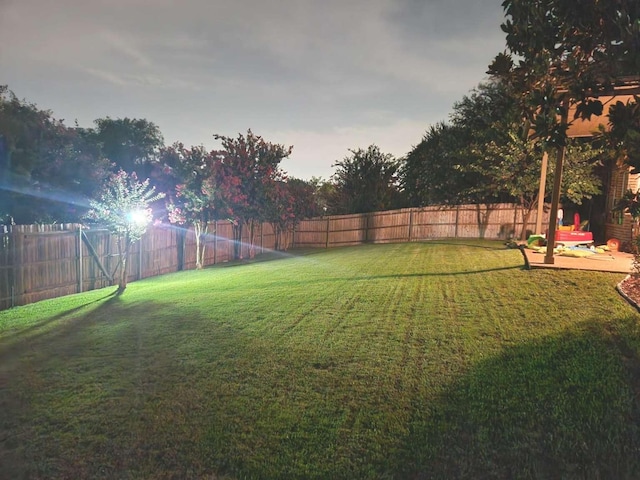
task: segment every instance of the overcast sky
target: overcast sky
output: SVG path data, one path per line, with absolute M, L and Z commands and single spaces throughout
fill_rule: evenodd
M 49 110 L 68 125 L 91 126 L 95 118 L 144 118 L 158 125 L 168 145 L 174 142 L 217 148 L 213 133 L 234 136 L 250 128 L 270 142 L 294 146 L 292 156 L 281 165 L 296 178 L 331 177 L 333 164 L 349 154 L 348 150 L 375 144 L 384 152 L 401 157 L 420 141 L 429 125 L 447 119 L 453 104 L 485 78 L 485 72 L 493 57 L 505 47 L 500 0 L 0 0 L 0 84 L 7 84 L 16 95 Z

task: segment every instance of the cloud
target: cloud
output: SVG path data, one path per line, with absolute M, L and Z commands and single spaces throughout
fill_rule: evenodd
M 350 148 L 365 147 L 374 142 L 393 155 L 403 155 L 418 141 L 430 123 L 446 119 L 452 105 L 481 81 L 492 57 L 503 48 L 500 0 L 325 0 L 321 2 L 310 0 L 185 0 L 179 3 L 171 0 L 0 0 L 0 44 L 0 61 L 11 89 L 62 118 L 94 119 L 106 116 L 146 118 L 160 126 L 167 141 L 210 145 L 212 133 L 232 135 L 250 128 L 269 140 L 294 145 L 290 171 L 298 175 L 330 175 L 332 163 L 344 157 Z
M 99 32 L 98 37 L 103 40 L 106 44 L 118 53 L 123 56 L 134 61 L 139 67 L 146 68 L 150 68 L 154 65 L 149 56 L 143 53 L 141 49 L 136 46 L 136 38 L 128 35 L 111 30 L 106 29 Z
M 350 150 L 361 148 L 365 149 L 370 145 L 375 144 L 380 147 L 382 152 L 391 154 L 398 158 L 402 157 L 410 151 L 412 147 L 420 142 L 429 124 L 425 121 L 414 121 L 401 119 L 381 126 L 355 126 L 334 129 L 322 132 L 298 130 L 256 132 L 269 141 L 294 146 L 290 159 L 283 161 L 282 166 L 291 176 L 308 179 L 313 175 L 327 179 L 336 171 L 332 165 L 350 155 Z

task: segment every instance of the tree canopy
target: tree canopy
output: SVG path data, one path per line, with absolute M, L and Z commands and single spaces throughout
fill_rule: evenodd
M 93 143 L 87 140 L 80 129 L 66 127 L 63 122 L 54 118 L 50 111 L 39 109 L 36 105 L 19 99 L 5 86 L 0 86 L 0 221 L 12 221 L 25 224 L 39 222 L 64 222 L 75 221 L 88 210 L 88 200 L 99 187 L 109 172 L 110 165 Z
M 572 105 L 576 106 L 576 118 L 589 118 L 593 115 L 602 115 L 603 107 L 598 95 L 608 92 L 627 75 L 640 73 L 640 3 L 635 0 L 505 0 L 502 4 L 506 18 L 501 27 L 506 34 L 507 51 L 496 56 L 487 72 L 505 81 L 519 98 L 523 116 L 530 122 L 536 137 L 553 146 L 564 146 L 567 139 L 567 121 L 562 119 Z
M 366 149 L 349 150 L 352 154 L 335 163 L 336 170 L 332 178 L 335 186 L 333 211 L 337 213 L 364 213 L 395 208 L 400 205 L 398 185 L 398 175 L 399 163 L 392 155 L 381 152 L 378 146 L 371 145 Z
M 293 147 L 287 147 L 269 142 L 249 130 L 246 135 L 240 134 L 235 138 L 217 134 L 213 137 L 222 143 L 222 149 L 217 152 L 220 164 L 220 170 L 225 178 L 238 180 L 229 193 L 231 209 L 230 215 L 235 221 L 236 249 L 235 254 L 238 259 L 241 255 L 241 244 L 242 232 L 245 225 L 251 229 L 250 255 L 253 255 L 253 235 L 256 222 L 266 221 L 269 211 L 274 209 L 272 203 L 278 197 L 272 191 L 278 184 L 286 179 L 286 175 L 280 166 L 281 161 L 290 155 Z
M 116 170 L 120 169 L 129 172 L 135 172 L 144 179 L 150 175 L 153 163 L 157 158 L 160 150 L 164 145 L 163 136 L 158 126 L 145 119 L 137 119 L 123 118 L 113 119 L 108 117 L 95 120 L 95 129 L 88 129 L 88 136 L 99 145 L 105 157 L 109 159 L 115 166 Z
M 523 130 L 518 110 L 517 100 L 501 82 L 490 82 L 481 85 L 455 105 L 450 124 L 441 123 L 430 128 L 421 142 L 407 156 L 402 169 L 403 187 L 411 205 L 418 206 L 433 204 L 492 203 L 498 201 L 513 201 L 523 208 L 526 220 L 537 202 L 541 172 L 542 144 L 530 139 Z M 564 198 L 577 203 L 600 192 L 600 181 L 595 173 L 595 166 L 599 163 L 602 152 L 584 141 L 569 141 L 563 186 Z M 551 167 L 547 173 L 547 183 L 553 178 L 554 171 Z
M 153 212 L 150 206 L 153 202 L 164 197 L 164 193 L 156 193 L 155 188 L 149 185 L 149 180 L 139 181 L 135 172 L 130 174 L 121 170 L 117 173 L 112 175 L 105 184 L 96 199 L 90 201 L 91 210 L 87 212 L 87 218 L 95 221 L 109 229 L 118 239 L 121 269 L 118 292 L 122 293 L 125 289 L 127 284 L 127 261 L 130 247 L 132 243 L 140 239 L 147 229 L 153 218 Z

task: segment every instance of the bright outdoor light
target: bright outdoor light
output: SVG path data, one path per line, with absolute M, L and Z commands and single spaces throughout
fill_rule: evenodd
M 132 224 L 140 225 L 144 225 L 148 222 L 147 213 L 143 210 L 133 210 L 126 214 L 127 221 Z

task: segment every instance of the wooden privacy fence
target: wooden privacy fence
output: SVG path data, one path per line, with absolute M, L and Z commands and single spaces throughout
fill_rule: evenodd
M 75 224 L 59 225 L 37 225 L 0 227 L 0 310 L 41 300 L 100 288 L 113 285 L 120 265 L 116 238 L 105 230 L 84 228 Z M 430 207 L 352 215 L 330 216 L 301 221 L 286 237 L 285 248 L 319 247 L 323 248 L 370 243 L 405 242 L 441 238 L 476 238 L 505 239 L 519 234 L 523 226 L 523 212 L 511 204 L 467 205 L 455 207 Z M 195 268 L 195 239 L 193 230 L 165 225 L 151 227 L 140 241 L 132 246 L 128 265 L 128 282 L 177 271 Z M 205 242 L 204 266 L 226 262 L 234 258 L 233 224 L 227 221 L 211 223 Z M 255 229 L 252 248 L 248 228 L 244 229 L 239 249 L 243 257 L 249 257 L 252 250 L 258 253 L 276 248 L 276 236 L 270 224 L 266 223 Z M 534 225 L 536 220 L 534 211 L 527 225 Z M 546 213 L 543 224 L 549 221 Z
M 6 227 L 0 226 L 0 310 L 37 301 L 100 288 L 112 285 L 118 276 L 120 265 L 117 243 L 117 238 L 104 229 L 92 229 L 73 224 L 54 225 L 22 225 Z M 195 268 L 195 238 L 193 230 L 165 225 L 151 227 L 141 240 L 132 245 L 128 263 L 128 282 L 177 271 Z M 205 266 L 230 261 L 234 256 L 233 226 L 231 222 L 223 221 L 211 224 L 205 240 Z M 256 253 L 260 253 L 265 249 L 273 249 L 276 240 L 270 224 L 263 224 L 254 234 L 254 248 Z M 249 231 L 245 227 L 240 249 L 244 258 L 250 256 Z
M 446 207 L 437 206 L 361 214 L 334 216 L 305 220 L 299 223 L 294 232 L 294 247 L 332 247 L 368 243 L 406 242 L 440 238 L 474 238 L 505 239 L 519 236 L 524 226 L 524 215 L 521 209 L 512 204 L 495 204 L 491 205 L 466 205 Z M 537 215 L 534 210 L 528 220 L 526 228 L 535 225 Z M 543 226 L 548 222 L 548 213 L 544 213 Z

